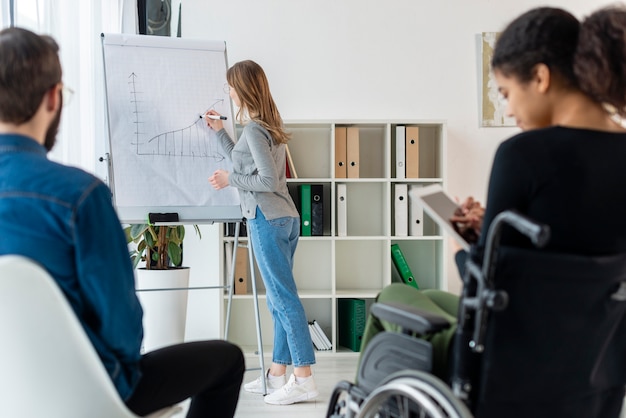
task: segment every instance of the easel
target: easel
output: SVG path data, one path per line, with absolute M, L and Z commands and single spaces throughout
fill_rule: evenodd
M 170 83 L 149 83 L 153 80 L 160 80 L 164 74 L 170 77 L 173 84 L 182 78 L 195 80 L 193 84 L 185 82 L 178 85 L 175 95 L 185 99 L 185 103 L 198 111 L 206 106 L 206 97 L 193 94 L 199 88 L 208 91 L 215 91 L 214 105 L 223 104 L 224 115 L 232 122 L 230 135 L 234 137 L 236 131 L 234 114 L 228 92 L 223 89 L 227 67 L 226 43 L 222 41 L 203 41 L 166 37 L 102 33 L 101 38 L 103 58 L 109 146 L 107 155 L 99 160 L 108 162 L 109 185 L 115 198 L 116 194 L 113 168 L 114 148 L 124 159 L 129 151 L 127 138 L 132 137 L 133 153 L 139 155 L 138 146 L 144 144 L 141 155 L 151 155 L 155 158 L 160 158 L 166 163 L 158 170 L 163 173 L 176 168 L 166 165 L 175 160 L 175 155 L 145 146 L 147 142 L 138 126 L 148 121 L 138 117 L 151 115 L 143 109 L 139 113 L 135 107 L 131 114 L 136 118 L 133 124 L 126 124 L 128 109 L 117 101 L 110 101 L 109 97 L 119 97 L 119 86 L 128 86 L 128 76 L 141 74 L 141 81 L 152 88 L 144 90 L 142 100 L 154 100 L 154 105 L 168 109 L 172 92 L 161 87 Z M 151 206 L 147 200 L 145 206 L 116 204 L 120 221 L 130 224 L 145 224 L 147 212 L 158 215 L 162 212 L 177 211 L 176 221 L 169 221 L 167 217 L 156 221 L 155 225 L 180 224 L 179 219 L 184 223 L 198 224 L 232 222 L 236 223 L 235 249 L 239 243 L 240 224 L 244 221 L 238 199 L 213 205 L 204 203 L 197 205 L 188 203 L 184 206 Z M 262 375 L 265 371 L 252 246 L 248 240 L 248 247 L 257 331 L 258 350 Z M 236 250 L 234 251 L 228 285 L 218 286 L 192 287 L 186 289 L 229 289 L 225 329 L 225 340 L 228 336 L 235 275 Z M 125 172 L 126 180 L 137 184 L 149 184 L 153 180 L 139 164 L 133 173 Z M 181 62 L 192 63 L 196 62 L 199 53 L 217 68 L 224 68 L 215 74 L 207 76 L 205 68 L 198 66 L 180 66 Z M 197 161 L 200 149 L 186 151 L 179 157 Z M 187 125 L 186 119 L 178 118 L 177 122 L 184 132 Z M 154 71 L 154 62 L 163 62 L 162 71 Z M 133 93 L 135 84 L 131 84 L 128 92 Z M 180 68 L 191 69 L 190 72 L 179 72 Z M 133 105 L 139 106 L 140 101 L 132 101 Z M 263 379 L 263 388 L 266 393 L 265 379 Z M 203 165 L 202 173 L 208 168 Z M 114 138 L 110 132 L 117 132 Z M 145 97 L 149 90 L 151 96 Z M 115 147 L 110 146 L 115 141 Z

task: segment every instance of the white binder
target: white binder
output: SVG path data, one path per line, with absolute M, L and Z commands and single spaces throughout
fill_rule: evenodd
M 405 126 L 398 125 L 396 128 L 396 179 L 405 179 L 406 175 L 405 174 L 405 159 L 406 155 L 405 151 L 406 143 L 405 130 Z
M 338 183 L 337 186 L 337 236 L 347 236 L 347 188 L 345 183 Z
M 407 184 L 394 184 L 394 204 L 395 236 L 408 236 L 408 188 Z
M 408 230 L 410 236 L 424 236 L 424 211 L 423 206 L 420 200 L 414 197 L 409 193 L 408 196 L 408 205 L 409 209 Z M 415 186 L 411 186 L 412 190 Z

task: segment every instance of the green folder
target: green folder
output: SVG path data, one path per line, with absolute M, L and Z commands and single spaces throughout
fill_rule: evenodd
M 302 184 L 298 185 L 300 205 L 301 229 L 301 236 L 312 236 L 312 229 L 311 196 L 311 184 Z
M 391 253 L 393 262 L 398 272 L 404 283 L 417 289 L 419 288 L 416 281 L 414 276 L 405 258 L 403 253 L 398 244 L 391 244 Z
M 366 317 L 366 310 L 365 301 L 361 299 L 347 298 L 338 299 L 338 309 L 337 313 L 338 317 L 338 344 L 356 352 L 360 352 L 361 343 L 365 327 Z

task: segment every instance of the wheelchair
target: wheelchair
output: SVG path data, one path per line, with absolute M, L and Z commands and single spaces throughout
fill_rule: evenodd
M 449 350 L 448 377 L 445 381 L 432 374 L 432 345 L 424 338 L 451 327 L 448 321 L 431 313 L 400 304 L 375 302 L 371 308 L 371 315 L 400 327 L 401 332 L 383 331 L 376 335 L 365 348 L 359 366 L 356 383 L 341 381 L 335 386 L 329 402 L 326 418 L 409 417 L 431 418 L 590 417 L 620 417 L 626 382 L 626 254 L 592 257 L 552 253 L 532 249 L 510 248 L 499 246 L 503 227 L 511 227 L 524 235 L 539 249 L 549 241 L 549 227 L 535 222 L 513 211 L 504 211 L 497 216 L 487 232 L 486 246 L 481 254 L 473 246 L 466 262 L 456 328 Z

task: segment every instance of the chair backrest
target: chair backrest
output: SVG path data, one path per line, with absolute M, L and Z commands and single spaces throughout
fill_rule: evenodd
M 11 418 L 45 417 L 50 418 L 136 418 L 124 405 L 92 345 L 69 304 L 55 282 L 44 269 L 31 260 L 19 256 L 6 255 L 0 257 L 0 416 Z
M 513 403 L 521 400 L 526 404 L 548 402 L 558 404 L 560 400 L 576 398 L 582 399 L 593 394 L 626 385 L 626 255 L 591 257 L 501 247 L 494 279 L 495 288 L 507 291 L 509 298 L 508 306 L 502 312 L 493 312 L 489 320 L 482 365 L 480 392 L 484 409 L 496 410 L 495 404 Z

